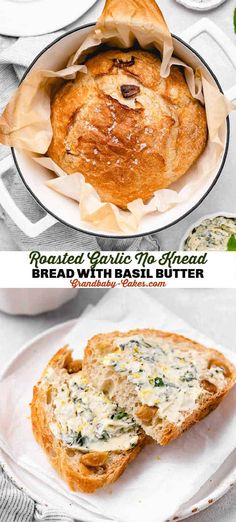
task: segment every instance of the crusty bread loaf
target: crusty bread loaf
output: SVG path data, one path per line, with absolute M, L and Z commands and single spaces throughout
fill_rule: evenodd
M 127 450 L 122 449 L 106 450 L 106 440 L 100 439 L 104 449 L 97 451 L 87 449 L 83 431 L 76 432 L 76 445 L 68 433 L 63 433 L 64 440 L 60 434 L 55 433 L 55 422 L 62 422 L 58 411 L 66 406 L 61 406 L 59 398 L 59 384 L 63 383 L 63 394 L 67 390 L 67 386 L 71 383 L 69 394 L 71 402 L 69 408 L 78 401 L 80 391 L 72 395 L 73 386 L 77 386 L 74 381 L 79 378 L 79 382 L 84 379 L 80 361 L 72 359 L 71 352 L 68 348 L 64 347 L 56 353 L 47 366 L 39 382 L 34 388 L 31 406 L 31 415 L 33 432 L 37 441 L 46 452 L 52 465 L 73 491 L 79 490 L 88 493 L 94 492 L 96 489 L 116 481 L 126 468 L 129 463 L 136 457 L 148 439 L 137 425 L 134 431 L 127 432 L 129 437 L 134 435 L 135 443 Z M 115 409 L 117 405 L 113 405 L 119 420 L 122 416 L 129 419 L 127 414 Z M 91 408 L 93 408 L 92 402 L 97 400 L 97 392 L 91 396 Z M 73 413 L 70 412 L 70 417 L 67 421 L 68 425 L 73 424 Z M 76 422 L 80 423 L 82 418 L 78 416 Z M 65 417 L 65 410 L 63 409 L 61 415 Z M 104 412 L 101 407 L 101 419 Z M 90 416 L 92 410 L 88 410 Z M 63 423 L 59 427 L 63 429 Z M 131 425 L 134 420 L 130 419 Z M 118 438 L 118 445 L 121 445 Z M 109 426 L 107 430 L 109 436 Z M 88 391 L 91 392 L 92 386 Z M 121 419 L 118 424 L 122 423 Z
M 214 410 L 235 383 L 236 374 L 234 366 L 220 352 L 205 347 L 191 340 L 179 335 L 155 330 L 146 329 L 144 330 L 133 330 L 125 333 L 115 332 L 108 334 L 97 335 L 90 340 L 86 348 L 83 366 L 85 373 L 89 375 L 91 382 L 99 389 L 105 392 L 139 422 L 145 432 L 163 446 L 175 439 L 194 424 Z
M 122 208 L 137 198 L 142 198 L 146 203 L 156 190 L 165 188 L 185 174 L 202 153 L 207 143 L 207 126 L 205 110 L 201 103 L 191 96 L 182 70 L 175 66 L 171 67 L 170 75 L 166 78 L 160 78 L 161 61 L 157 53 L 137 49 L 129 51 L 119 50 L 110 50 L 101 52 L 86 61 L 87 74 L 79 73 L 74 81 L 67 81 L 56 94 L 51 105 L 51 118 L 53 137 L 47 154 L 68 174 L 79 172 L 85 176 L 85 180 L 95 188 L 103 201 L 113 203 Z

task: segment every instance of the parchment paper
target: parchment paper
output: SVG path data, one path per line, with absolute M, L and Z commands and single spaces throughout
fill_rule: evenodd
M 157 191 L 147 205 L 141 199 L 137 199 L 128 205 L 128 210 L 124 212 L 113 204 L 102 202 L 96 191 L 89 183 L 85 183 L 84 177 L 80 172 L 68 175 L 60 169 L 49 159 L 44 160 L 44 166 L 54 172 L 59 177 L 48 181 L 47 185 L 55 191 L 80 203 L 81 219 L 91 223 L 95 228 L 128 233 L 136 231 L 143 216 L 151 212 L 164 212 L 176 205 L 188 200 L 218 165 L 224 147 L 221 135 L 226 117 L 236 106 L 222 95 L 217 88 L 209 83 L 201 69 L 195 71 L 177 58 L 172 56 L 173 50 L 172 38 L 162 14 L 154 0 L 128 0 L 124 3 L 119 0 L 107 0 L 104 10 L 95 27 L 74 55 L 70 57 L 66 68 L 61 71 L 37 71 L 28 75 L 7 107 L 0 119 L 0 142 L 18 148 L 42 155 L 46 154 L 52 137 L 52 131 L 50 119 L 50 99 L 57 83 L 63 79 L 73 79 L 78 71 L 86 73 L 86 67 L 78 65 L 86 55 L 103 43 L 121 48 L 129 48 L 137 41 L 142 48 L 157 48 L 162 54 L 161 76 L 167 77 L 172 65 L 184 66 L 186 78 L 191 94 L 205 104 L 209 134 L 208 144 L 202 156 L 188 172 L 187 177 L 183 176 L 183 188 L 176 191 L 175 186 Z
M 162 522 L 176 514 L 181 508 L 217 470 L 235 448 L 236 414 L 235 407 L 236 389 L 232 390 L 215 411 L 176 440 L 166 447 L 161 447 L 154 443 L 146 447 L 115 484 L 90 495 L 70 492 L 67 487 L 50 466 L 43 452 L 33 439 L 29 417 L 29 404 L 31 400 L 33 386 L 39 378 L 50 357 L 67 342 L 74 350 L 74 356 L 82 356 L 87 340 L 94 334 L 116 330 L 125 331 L 132 328 L 157 328 L 182 334 L 206 345 L 220 350 L 236 365 L 236 355 L 214 341 L 199 333 L 144 292 L 136 289 L 134 293 L 124 289 L 123 291 L 115 290 L 109 291 L 98 304 L 85 312 L 68 335 L 61 342 L 60 346 L 54 347 L 52 335 L 47 347 L 43 345 L 28 352 L 18 360 L 18 369 L 4 381 L 0 381 L 0 393 L 4 400 L 0 401 L 0 446 L 21 467 L 27 470 L 50 488 L 57 491 L 67 499 L 88 510 L 121 522 L 144 522 Z

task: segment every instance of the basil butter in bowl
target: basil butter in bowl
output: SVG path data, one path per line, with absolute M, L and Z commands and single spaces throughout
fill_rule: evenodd
M 225 212 L 220 212 L 218 213 L 205 216 L 199 220 L 189 228 L 182 239 L 180 246 L 180 250 L 189 251 L 236 251 L 236 214 Z

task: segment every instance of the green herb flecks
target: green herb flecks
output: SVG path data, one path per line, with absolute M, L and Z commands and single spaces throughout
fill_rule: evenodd
M 97 437 L 102 440 L 107 441 L 110 437 L 109 433 L 105 430 L 104 430 L 100 436 L 101 437 Z
M 82 436 L 81 432 L 75 433 L 77 432 L 73 432 L 65 435 L 63 435 L 63 439 L 67 446 L 78 446 L 82 447 L 84 444 L 86 439 L 87 438 Z
M 196 379 L 196 378 L 192 372 L 188 371 L 186 371 L 184 375 L 181 377 L 181 381 L 185 382 L 189 382 L 195 379 Z
M 234 234 L 232 234 L 229 239 L 227 245 L 227 251 L 236 251 L 236 238 Z M 235 19 L 236 17 L 236 9 L 235 11 Z M 236 24 L 236 19 L 235 22 Z
M 156 377 L 154 380 L 154 387 L 159 387 L 164 386 L 164 382 L 162 378 L 160 377 Z
M 234 31 L 236 34 L 236 7 L 234 10 L 234 15 L 233 19 L 234 25 Z
M 111 418 L 112 420 L 116 420 L 127 419 L 128 415 L 127 413 L 123 411 L 120 411 L 114 414 L 112 414 Z

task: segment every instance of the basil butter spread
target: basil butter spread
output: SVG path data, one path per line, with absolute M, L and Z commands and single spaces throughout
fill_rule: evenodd
M 101 392 L 96 391 L 87 381 L 81 372 L 69 375 L 65 369 L 57 370 L 49 368 L 43 381 L 43 385 L 47 390 L 51 385 L 52 393 L 52 397 L 53 419 L 49 426 L 54 436 L 59 439 L 67 446 L 84 451 L 108 451 L 129 450 L 137 444 L 138 440 L 138 432 L 139 428 L 133 418 L 120 408 Z
M 209 250 L 226 251 L 227 249 L 228 242 L 231 236 L 236 234 L 236 218 L 230 217 L 218 216 L 214 218 L 210 218 L 203 220 L 201 224 L 195 227 L 187 238 L 184 245 L 184 250 L 199 251 Z
M 127 380 L 135 386 L 138 398 L 142 405 L 154 406 L 158 408 L 158 416 L 162 419 L 175 423 L 182 422 L 185 413 L 193 410 L 198 407 L 197 402 L 204 390 L 201 386 L 201 381 L 206 380 L 220 389 L 225 385 L 224 369 L 214 364 L 209 366 L 209 353 L 189 348 L 188 344 L 184 342 L 175 345 L 164 337 L 157 338 L 152 336 L 141 336 L 137 335 L 133 337 L 116 339 L 114 343 L 114 350 L 103 358 L 103 364 L 126 376 Z

